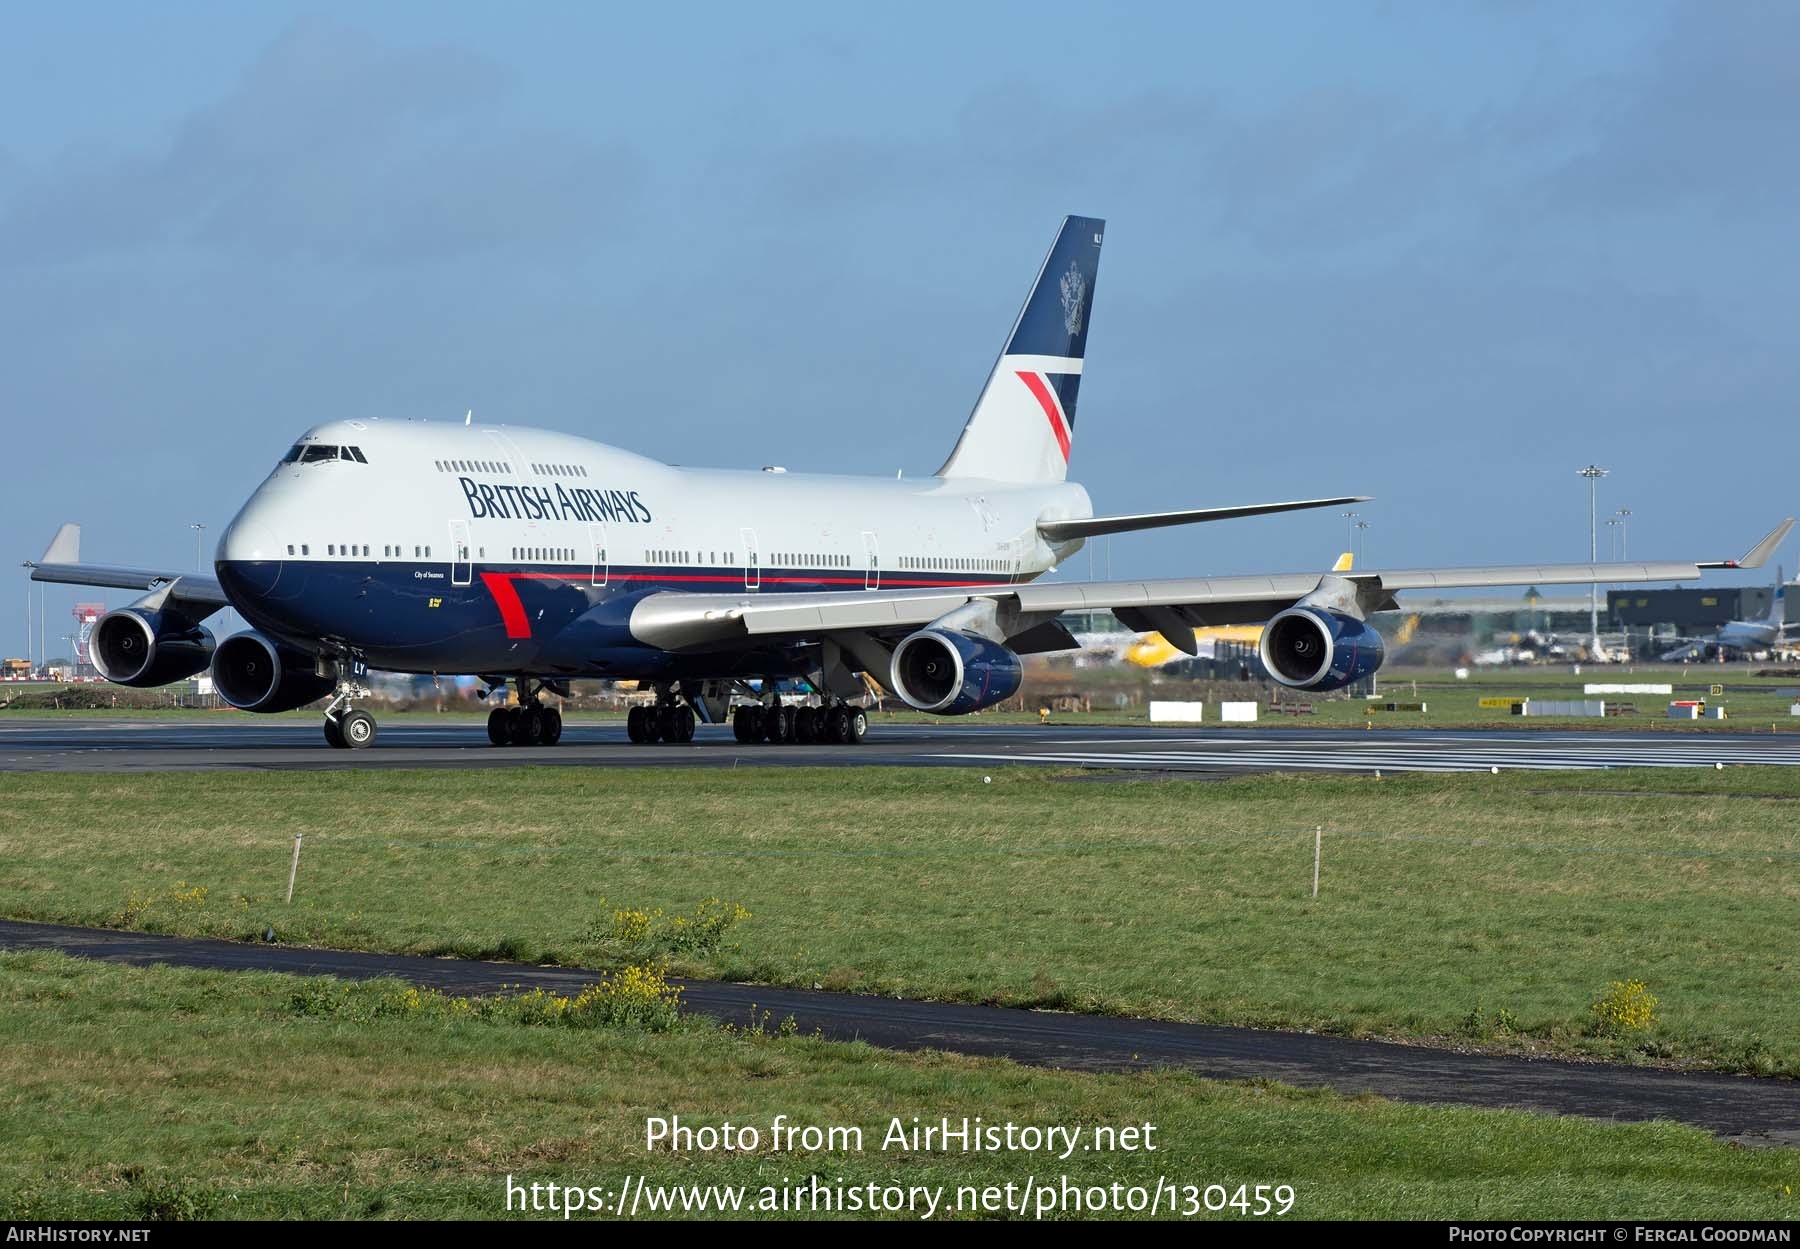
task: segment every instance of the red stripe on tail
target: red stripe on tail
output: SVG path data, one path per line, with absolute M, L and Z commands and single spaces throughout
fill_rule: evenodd
M 1070 455 L 1070 436 L 1065 426 L 1057 402 L 1040 374 L 1018 370 L 1017 375 L 1032 393 L 1045 413 L 1057 441 L 1062 457 L 1066 464 Z

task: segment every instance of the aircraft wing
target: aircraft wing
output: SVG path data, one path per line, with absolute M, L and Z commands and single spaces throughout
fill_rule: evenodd
M 844 591 L 771 595 L 656 592 L 634 606 L 629 629 L 639 640 L 671 650 L 699 649 L 740 638 L 861 631 L 880 635 L 914 630 L 969 602 L 990 599 L 1014 626 L 1007 634 L 1015 637 L 1068 611 L 1111 609 L 1130 627 L 1170 634 L 1197 627 L 1260 623 L 1328 584 L 1351 595 L 1363 614 L 1396 607 L 1396 591 L 1557 584 L 1626 583 L 1697 579 L 1707 568 L 1755 568 L 1772 552 L 1795 522 L 1790 517 L 1739 560 L 1571 564 L 1260 575 L 1136 581 L 1078 581 L 886 591 Z
M 33 581 L 152 591 L 166 588 L 168 601 L 182 605 L 198 618 L 229 605 L 218 579 L 210 573 L 187 571 L 168 571 L 83 563 L 79 560 L 80 525 L 71 523 L 62 525 L 40 560 L 33 563 L 30 576 Z

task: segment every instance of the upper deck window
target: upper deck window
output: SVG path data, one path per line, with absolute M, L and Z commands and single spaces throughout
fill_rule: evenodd
M 315 444 L 305 447 L 300 458 L 302 463 L 312 463 L 330 460 L 336 460 L 339 456 L 339 447 Z

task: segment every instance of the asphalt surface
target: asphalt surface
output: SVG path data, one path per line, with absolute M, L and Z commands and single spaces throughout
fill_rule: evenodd
M 792 1016 L 802 1031 L 899 1050 L 931 1049 L 1008 1058 L 1032 1065 L 1083 1070 L 1184 1069 L 1208 1077 L 1237 1080 L 1260 1078 L 1416 1102 L 1517 1109 L 1621 1121 L 1663 1119 L 1691 1124 L 1744 1144 L 1800 1146 L 1800 1081 L 1700 1074 L 1619 1066 L 1466 1054 L 1439 1049 L 1293 1033 L 928 1002 L 684 980 L 684 999 L 690 1010 L 743 1023 L 765 1011 L 776 1021 Z M 57 950 L 83 957 L 141 965 L 158 963 L 217 970 L 252 970 L 358 978 L 393 977 L 455 993 L 489 993 L 520 985 L 567 992 L 592 981 L 594 973 L 576 969 L 260 945 L 0 921 L 0 948 Z
M 371 749 L 353 751 L 327 748 L 317 721 L 220 713 L 218 720 L 119 718 L 107 713 L 68 718 L 0 715 L 0 772 L 44 771 L 118 773 L 158 770 L 299 770 L 496 767 L 530 765 L 727 767 L 876 765 L 990 767 L 1017 764 L 1200 776 L 1273 771 L 1457 771 L 1761 764 L 1800 765 L 1800 735 L 1630 733 L 1586 730 L 1316 729 L 1303 728 L 1007 726 L 958 721 L 927 725 L 875 724 L 863 746 L 739 745 L 726 728 L 703 727 L 693 744 L 633 746 L 618 723 L 572 724 L 556 747 L 492 747 L 480 722 L 389 718 Z

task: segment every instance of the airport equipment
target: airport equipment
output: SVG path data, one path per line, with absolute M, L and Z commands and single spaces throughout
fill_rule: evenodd
M 1668 718 L 1674 720 L 1699 720 L 1704 704 L 1700 702 L 1688 700 L 1671 701 L 1668 706 Z
M 1149 718 L 1151 723 L 1196 723 L 1203 722 L 1205 703 L 1196 701 L 1162 701 L 1154 700 L 1149 703 Z
M 554 746 L 563 732 L 557 697 L 577 678 L 643 681 L 656 701 L 628 715 L 631 741 L 692 741 L 698 722 L 731 723 L 738 741 L 859 743 L 867 732 L 868 677 L 917 710 L 968 715 L 1016 696 L 1026 656 L 1079 648 L 1062 613 L 1110 610 L 1126 629 L 1156 633 L 1192 658 L 1199 628 L 1266 623 L 1257 653 L 1273 681 L 1310 694 L 1357 687 L 1380 669 L 1386 647 L 1368 617 L 1397 607 L 1396 593 L 1422 589 L 1692 580 L 1711 568 L 1759 565 L 1793 524 L 1787 521 L 1739 560 L 1556 564 L 1046 581 L 1093 537 L 1366 502 L 1360 495 L 1101 516 L 1068 470 L 1105 223 L 1065 217 L 956 442 L 935 474 L 914 479 L 682 468 L 563 432 L 460 421 L 327 420 L 300 435 L 219 537 L 211 570 L 144 569 L 81 561 L 79 526 L 65 525 L 31 573 L 33 580 L 137 589 L 145 596 L 97 619 L 91 649 L 103 677 L 125 685 L 165 685 L 210 669 L 220 698 L 242 710 L 271 714 L 323 700 L 324 736 L 333 747 L 369 747 L 377 722 L 362 708 L 376 672 L 477 676 L 489 695 L 517 689 L 518 706 L 493 705 L 487 731 L 494 745 Z M 217 641 L 206 623 L 230 606 L 251 628 Z M 803 683 L 818 706 L 791 706 L 778 696 L 780 682 Z M 624 429 L 658 415 L 627 412 L 608 418 Z M 864 415 L 853 394 L 841 406 L 851 426 Z
M 1530 717 L 1580 717 L 1584 716 L 1603 717 L 1606 713 L 1606 705 L 1603 700 L 1550 700 L 1530 699 L 1522 703 L 1519 714 Z
M 1672 694 L 1673 686 L 1669 683 L 1586 683 L 1583 692 L 1590 695 L 1597 694 Z
M 1220 719 L 1225 722 L 1253 722 L 1257 721 L 1258 705 L 1255 701 L 1236 701 L 1232 702 L 1220 702 Z

